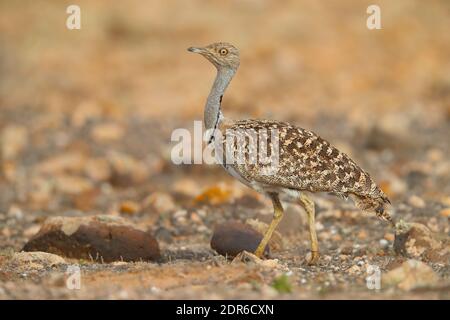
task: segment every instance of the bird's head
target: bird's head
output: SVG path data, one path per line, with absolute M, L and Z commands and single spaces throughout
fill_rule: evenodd
M 218 70 L 226 68 L 227 69 L 231 69 L 235 71 L 238 69 L 240 61 L 239 56 L 239 52 L 237 48 L 232 45 L 228 43 L 222 42 L 218 42 L 209 45 L 205 47 L 191 47 L 187 50 L 194 53 L 199 53 L 211 62 Z

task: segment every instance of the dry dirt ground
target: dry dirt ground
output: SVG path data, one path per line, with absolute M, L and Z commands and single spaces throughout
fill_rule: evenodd
M 345 1 L 321 3 L 314 1 L 156 1 L 103 2 L 79 1 L 82 12 L 82 30 L 66 30 L 66 3 L 57 1 L 0 1 L 0 299 L 91 298 L 182 298 L 193 299 L 230 298 L 281 299 L 320 298 L 329 299 L 450 298 L 450 269 L 448 261 L 422 260 L 435 271 L 439 284 L 405 288 L 382 286 L 381 290 L 368 290 L 365 279 L 370 265 L 378 266 L 383 276 L 406 260 L 393 252 L 394 232 L 386 224 L 353 208 L 351 204 L 335 198 L 317 198 L 317 228 L 322 257 L 317 267 L 304 264 L 309 244 L 304 212 L 291 205 L 279 229 L 283 239 L 272 252 L 272 259 L 267 264 L 230 262 L 213 251 L 209 244 L 215 226 L 225 221 L 255 219 L 270 222 L 272 208 L 266 199 L 234 181 L 217 166 L 172 164 L 170 135 L 175 128 L 193 128 L 193 120 L 202 120 L 202 108 L 214 74 L 212 67 L 203 60 L 186 52 L 187 47 L 221 40 L 232 42 L 241 49 L 241 67 L 223 102 L 223 111 L 231 118 L 267 118 L 285 120 L 316 132 L 350 155 L 371 174 L 390 197 L 399 219 L 424 224 L 448 247 L 450 198 L 450 9 L 449 1 L 378 1 L 382 9 L 382 30 L 369 31 L 365 26 L 367 1 Z M 67 259 L 61 264 L 10 264 L 11 260 L 48 216 L 80 216 L 98 214 L 121 216 L 149 230 L 158 238 L 163 256 L 160 262 L 112 263 Z M 81 266 L 81 290 L 68 290 L 65 284 L 67 266 L 75 264 Z

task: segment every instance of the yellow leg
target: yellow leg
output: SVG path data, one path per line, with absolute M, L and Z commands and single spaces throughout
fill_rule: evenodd
M 264 252 L 265 249 L 271 238 L 274 231 L 281 220 L 283 216 L 283 208 L 277 194 L 271 193 L 269 195 L 272 201 L 274 209 L 274 213 L 273 218 L 263 238 L 255 252 L 256 256 L 261 258 L 263 256 Z
M 311 255 L 308 260 L 308 264 L 311 265 L 316 264 L 318 261 L 320 256 L 318 242 L 315 227 L 315 209 L 314 202 L 310 198 L 303 194 L 301 194 L 300 199 L 300 203 L 305 210 L 308 216 L 309 231 L 310 235 L 311 247 Z

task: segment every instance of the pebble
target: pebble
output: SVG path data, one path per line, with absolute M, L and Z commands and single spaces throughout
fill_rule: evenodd
M 99 182 L 103 182 L 109 180 L 111 176 L 111 168 L 107 160 L 102 158 L 92 158 L 87 160 L 86 165 L 84 169 L 85 174 L 91 179 L 94 181 Z
M 179 210 L 177 211 L 173 214 L 173 215 L 175 219 L 181 218 L 185 218 L 187 215 L 187 211 L 185 210 Z
M 396 232 L 394 244 L 394 249 L 397 254 L 405 255 L 409 257 L 422 260 L 425 259 L 434 262 L 443 262 L 448 263 L 450 256 L 450 248 L 444 244 L 441 240 L 438 240 L 434 233 L 429 228 L 422 224 L 418 223 L 407 223 L 402 220 L 396 224 Z
M 408 200 L 409 204 L 417 208 L 424 208 L 426 204 L 425 205 L 425 201 L 421 198 L 415 195 L 412 195 Z
M 23 212 L 18 206 L 12 205 L 9 209 L 7 215 L 9 216 L 7 217 L 13 218 L 17 220 L 22 220 L 24 216 Z
M 112 170 L 111 184 L 118 186 L 129 186 L 146 181 L 149 175 L 149 169 L 146 164 L 142 161 L 138 160 L 131 156 L 126 154 L 113 151 L 109 152 L 106 158 L 108 161 Z
M 96 142 L 101 143 L 113 141 L 118 140 L 122 138 L 124 134 L 124 128 L 118 124 L 114 123 L 110 122 L 112 123 L 105 123 L 96 125 L 91 131 L 91 136 Z
M 389 241 L 385 239 L 380 239 L 379 242 L 381 247 L 383 248 L 387 248 L 389 245 Z
M 347 268 L 347 272 L 350 274 L 353 274 L 360 273 L 360 267 L 358 265 L 354 265 L 348 269 Z
M 140 209 L 140 205 L 136 202 L 132 201 L 127 200 L 129 201 L 123 201 L 120 205 L 120 212 L 122 213 L 129 214 L 133 214 L 137 213 Z
M 449 218 L 450 216 L 450 208 L 447 208 L 442 210 L 441 209 L 440 214 L 441 216 Z
M 166 193 L 160 192 L 155 192 L 149 196 L 144 200 L 143 207 L 146 207 L 151 206 L 157 211 L 160 213 L 165 213 L 174 211 L 176 208 L 176 206 L 172 197 L 172 196 Z M 179 210 L 182 211 L 186 211 L 184 210 Z
M 61 257 L 57 255 L 45 252 L 34 251 L 36 252 L 16 252 L 7 263 L 8 266 L 12 268 L 17 272 L 21 272 L 25 276 L 27 276 L 27 272 L 34 270 L 39 270 L 45 268 L 52 267 L 63 264 L 66 264 L 66 261 Z
M 367 239 L 368 235 L 366 231 L 365 230 L 361 230 L 358 234 L 357 237 L 362 240 L 363 240 Z
M 321 222 L 317 222 L 315 223 L 316 231 L 320 231 L 324 230 L 324 226 Z
M 393 242 L 395 239 L 395 234 L 393 233 L 387 233 L 384 235 L 384 239 L 386 239 L 388 241 Z
M 390 271 L 382 276 L 382 284 L 388 286 L 395 286 L 402 290 L 408 291 L 410 290 L 427 287 L 427 288 L 435 286 L 439 283 L 439 276 L 435 273 L 431 267 L 420 261 L 411 259 L 404 262 L 401 266 Z
M 232 195 L 232 191 L 227 188 L 220 186 L 213 186 L 205 190 L 199 195 L 195 197 L 195 202 L 200 203 L 207 203 L 211 205 L 216 205 L 228 202 L 230 199 Z
M 90 180 L 86 178 L 80 176 L 68 174 L 61 174 L 56 176 L 55 177 L 55 186 L 58 191 L 66 194 L 75 195 L 83 193 L 93 189 L 94 186 Z
M 345 260 L 349 259 L 349 256 L 347 255 L 342 254 L 340 255 L 339 256 L 340 261 L 341 260 Z
M 215 250 L 220 254 L 226 256 L 234 257 L 243 251 L 254 252 L 264 236 L 248 225 L 238 222 L 228 222 L 216 226 L 211 241 L 211 248 Z M 266 256 L 269 252 L 268 245 L 265 250 Z
M 27 146 L 28 142 L 28 135 L 27 128 L 23 126 L 13 125 L 7 125 L 2 131 L 0 137 L 0 153 L 2 156 L 3 160 L 11 160 L 17 157 L 23 150 Z

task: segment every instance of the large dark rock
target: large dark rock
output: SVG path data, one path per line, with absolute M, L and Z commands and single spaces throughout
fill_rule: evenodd
M 93 216 L 89 217 L 53 217 L 46 220 L 38 233 L 30 239 L 23 249 L 25 251 L 40 251 L 52 253 L 71 258 L 92 259 L 99 261 L 109 262 L 114 261 L 153 261 L 160 258 L 160 251 L 158 243 L 152 235 L 142 230 L 120 218 L 108 216 Z
M 216 226 L 211 242 L 211 248 L 215 250 L 220 254 L 224 256 L 234 257 L 243 251 L 247 251 L 253 253 L 257 248 L 263 237 L 263 235 L 248 225 L 238 222 L 228 222 Z M 269 255 L 269 247 L 266 246 L 264 255 Z

